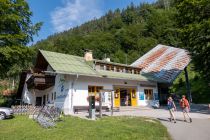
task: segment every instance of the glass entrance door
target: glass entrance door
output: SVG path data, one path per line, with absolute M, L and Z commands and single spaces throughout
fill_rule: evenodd
M 114 101 L 115 107 L 126 106 L 137 106 L 137 100 L 136 89 L 134 88 L 116 88 L 115 91 L 114 97 Z

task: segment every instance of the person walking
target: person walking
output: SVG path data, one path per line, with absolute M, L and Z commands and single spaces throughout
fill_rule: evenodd
M 174 102 L 171 96 L 170 98 L 169 96 L 167 104 L 170 115 L 170 121 L 174 120 L 174 123 L 176 123 L 175 114 L 174 116 L 174 111 L 176 111 L 176 107 Z
M 192 119 L 189 114 L 190 108 L 190 106 L 188 100 L 187 100 L 185 95 L 182 95 L 182 99 L 180 101 L 180 106 L 182 109 L 183 114 L 184 118 L 184 122 L 187 122 L 186 117 L 186 115 L 189 119 L 191 123 L 192 121 Z

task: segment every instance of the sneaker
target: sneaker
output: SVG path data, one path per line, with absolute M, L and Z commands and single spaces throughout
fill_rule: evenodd
M 176 121 L 173 122 L 176 123 Z
M 190 122 L 192 122 L 192 119 L 190 117 Z
M 187 122 L 187 120 L 184 120 L 184 122 Z

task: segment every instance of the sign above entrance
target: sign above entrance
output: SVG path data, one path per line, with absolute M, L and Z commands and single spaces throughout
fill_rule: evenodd
M 141 87 L 156 87 L 156 85 L 146 84 L 140 84 Z

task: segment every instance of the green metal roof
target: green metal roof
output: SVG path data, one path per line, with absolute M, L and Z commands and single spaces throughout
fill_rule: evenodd
M 99 72 L 97 73 L 103 77 L 111 78 L 120 79 L 134 80 L 141 81 L 147 81 L 149 80 L 145 77 L 141 75 L 135 74 L 124 73 L 109 71 L 101 70 L 96 71 Z
M 53 70 L 57 72 L 72 73 L 78 74 L 91 75 L 96 75 L 96 73 L 91 66 L 87 64 L 83 58 L 81 57 L 65 54 L 53 52 L 40 50 L 41 53 L 52 68 Z
M 147 80 L 155 81 L 163 83 L 164 81 L 161 80 L 150 76 L 151 75 L 141 75 L 125 73 L 115 72 L 111 71 L 99 70 L 94 70 L 92 66 L 93 65 L 93 61 L 89 62 L 86 62 L 83 57 L 76 56 L 72 55 L 59 53 L 55 52 L 46 51 L 42 50 L 39 50 L 40 52 L 52 68 L 55 72 L 60 73 L 73 74 L 77 74 L 89 76 L 103 77 L 119 79 L 133 80 L 142 81 L 149 81 Z M 118 63 L 112 63 L 115 64 L 120 64 Z M 100 62 L 100 60 L 96 60 L 99 62 Z M 124 66 L 124 64 L 121 65 Z

